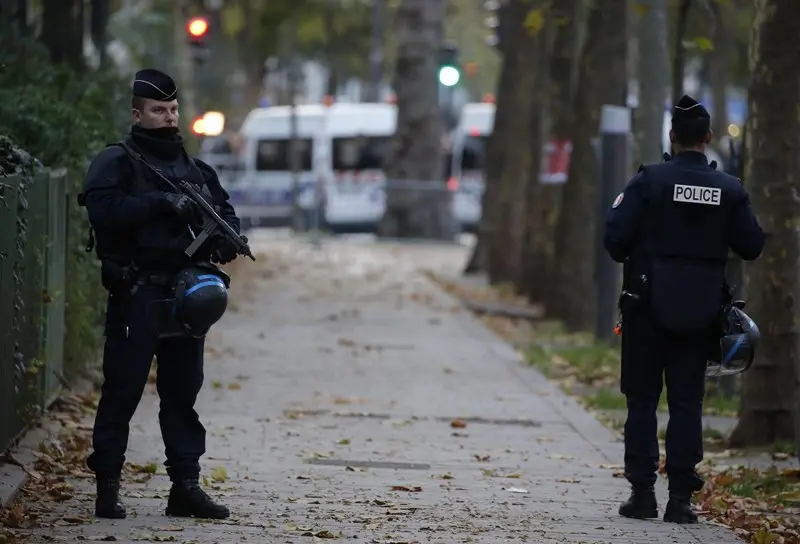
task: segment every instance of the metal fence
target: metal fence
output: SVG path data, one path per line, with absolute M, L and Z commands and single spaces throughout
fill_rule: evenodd
M 66 169 L 48 170 L 39 171 L 23 192 L 19 189 L 22 179 L 18 176 L 0 177 L 0 451 L 4 450 L 25 428 L 32 418 L 50 403 L 58 393 L 62 377 L 65 330 L 65 305 L 67 210 L 68 195 Z

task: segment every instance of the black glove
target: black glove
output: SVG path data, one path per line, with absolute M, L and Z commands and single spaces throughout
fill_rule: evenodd
M 212 262 L 224 265 L 236 259 L 238 255 L 236 246 L 225 238 L 221 238 L 219 243 L 212 255 Z M 248 242 L 248 238 L 243 235 L 239 235 L 246 245 Z
M 197 206 L 189 197 L 183 194 L 175 193 L 162 193 L 162 200 L 165 204 L 165 210 L 171 211 L 187 221 L 191 222 L 196 218 L 198 213 Z

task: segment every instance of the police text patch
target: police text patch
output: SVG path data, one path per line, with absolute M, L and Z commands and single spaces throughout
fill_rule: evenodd
M 717 188 L 690 186 L 677 184 L 674 186 L 673 201 L 676 202 L 693 203 L 711 205 L 717 206 L 721 205 L 721 189 Z

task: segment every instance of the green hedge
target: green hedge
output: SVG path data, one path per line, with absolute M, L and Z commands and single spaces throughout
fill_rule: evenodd
M 99 281 L 99 267 L 94 254 L 85 252 L 88 225 L 85 211 L 76 204 L 76 195 L 80 192 L 88 161 L 108 143 L 118 140 L 128 122 L 129 109 L 127 85 L 117 74 L 87 71 L 79 74 L 65 67 L 52 65 L 45 49 L 33 40 L 4 37 L 0 39 L 0 136 L 8 137 L 0 141 L 0 170 L 30 175 L 30 164 L 19 164 L 19 150 L 13 151 L 15 145 L 23 149 L 44 165 L 68 168 L 70 192 L 67 262 L 65 372 L 68 379 L 96 354 L 100 337 L 98 333 L 104 309 L 105 292 Z M 18 236 L 25 237 L 25 223 L 18 225 Z M 22 191 L 22 206 L 26 205 Z M 24 247 L 24 238 L 19 245 Z

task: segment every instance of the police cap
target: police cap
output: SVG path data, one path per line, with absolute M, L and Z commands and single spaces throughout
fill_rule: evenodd
M 178 98 L 178 89 L 173 79 L 168 75 L 156 69 L 145 69 L 135 73 L 132 89 L 132 96 L 160 101 L 171 101 Z
M 710 114 L 704 106 L 688 95 L 684 95 L 672 109 L 672 121 L 673 125 L 685 121 L 706 120 L 710 120 Z

